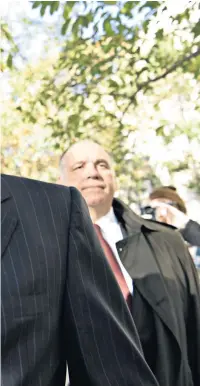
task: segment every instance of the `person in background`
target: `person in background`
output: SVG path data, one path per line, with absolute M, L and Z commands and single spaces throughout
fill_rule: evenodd
M 175 227 L 179 229 L 185 241 L 187 241 L 191 246 L 195 246 L 200 247 L 200 224 L 195 221 L 191 220 L 187 214 L 186 206 L 184 202 L 177 192 L 175 187 L 171 186 L 162 186 L 150 192 L 149 198 L 151 207 L 156 208 L 155 215 L 155 220 Z
M 198 272 L 200 278 L 200 266 L 198 252 L 198 247 L 200 247 L 200 225 L 198 222 L 191 220 L 187 214 L 187 209 L 185 204 L 181 197 L 178 194 L 175 187 L 171 186 L 162 186 L 152 191 L 149 196 L 150 204 L 150 210 L 152 214 L 154 220 L 173 227 L 180 232 L 185 241 L 186 241 L 191 255 Z M 141 209 L 145 212 L 145 208 Z
M 117 281 L 137 328 L 146 360 L 158 381 L 160 386 L 200 386 L 200 293 L 199 282 L 196 270 L 182 237 L 178 233 L 160 224 L 146 220 L 136 214 L 120 200 L 114 198 L 117 187 L 112 158 L 100 145 L 88 140 L 76 142 L 61 155 L 59 183 L 68 186 L 74 186 L 81 192 L 87 203 L 93 224 L 105 254 Z M 116 298 L 114 293 L 110 293 L 111 300 L 115 304 Z
M 96 235 L 85 203 L 77 189 L 65 187 L 15 176 L 3 175 L 1 179 L 1 232 L 2 236 L 1 249 L 2 256 L 1 271 L 1 306 L 2 310 L 1 327 L 1 386 L 65 386 L 66 364 L 68 363 L 70 386 L 158 386 L 154 376 L 145 362 L 136 329 L 130 314 L 103 253 Z M 115 296 L 115 301 L 110 300 Z

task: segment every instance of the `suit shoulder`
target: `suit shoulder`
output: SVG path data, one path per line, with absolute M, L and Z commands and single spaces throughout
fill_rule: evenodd
M 71 196 L 71 188 L 54 183 L 46 182 L 38 180 L 18 176 L 1 174 L 1 178 L 2 188 L 2 192 L 10 193 L 12 195 L 16 195 L 20 194 L 22 195 L 26 193 L 31 194 L 38 196 L 46 194 L 49 196 L 53 195 L 55 198 L 55 194 L 57 197 L 62 195 Z
M 177 229 L 173 226 L 165 223 L 155 221 L 155 220 L 144 219 L 144 223 L 147 227 L 151 227 L 156 230 L 163 232 L 169 232 L 167 233 L 175 232 L 173 231 Z
M 175 242 L 184 245 L 184 241 L 183 238 L 178 229 L 173 226 L 167 224 L 149 220 L 145 220 L 145 224 L 144 224 L 146 227 L 158 232 L 158 236 L 170 240 L 171 242 Z

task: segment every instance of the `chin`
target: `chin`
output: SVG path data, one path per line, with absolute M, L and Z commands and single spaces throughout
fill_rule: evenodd
M 103 204 L 103 200 L 97 200 L 93 199 L 95 200 L 88 200 L 86 201 L 88 206 L 93 208 L 98 207 L 98 206 Z
M 96 207 L 103 204 L 104 202 L 104 197 L 101 196 L 101 197 L 97 195 L 96 197 L 84 197 L 88 206 L 91 207 Z

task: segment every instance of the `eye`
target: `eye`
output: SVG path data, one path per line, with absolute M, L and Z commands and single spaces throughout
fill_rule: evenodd
M 99 162 L 99 167 L 102 168 L 106 168 L 107 170 L 108 166 L 106 163 L 102 162 L 100 164 Z
M 73 171 L 78 170 L 83 168 L 83 164 L 81 164 L 76 166 L 72 169 L 75 170 Z

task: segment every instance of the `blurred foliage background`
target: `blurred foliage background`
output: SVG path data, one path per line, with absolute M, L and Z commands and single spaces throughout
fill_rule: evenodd
M 59 156 L 69 145 L 82 138 L 90 138 L 96 140 L 112 152 L 116 161 L 116 170 L 120 184 L 120 196 L 127 202 L 140 202 L 152 187 L 162 184 L 176 184 L 190 188 L 195 192 L 200 193 L 200 25 L 200 14 L 199 1 L 169 1 L 75 1 L 71 2 L 43 1 L 29 2 L 25 7 L 13 6 L 13 2 L 8 2 L 7 8 L 1 18 L 1 59 L 0 64 L 2 75 L 1 98 L 3 102 L 1 114 L 2 144 L 1 148 L 2 162 L 2 172 L 30 177 L 48 181 L 56 181 Z

